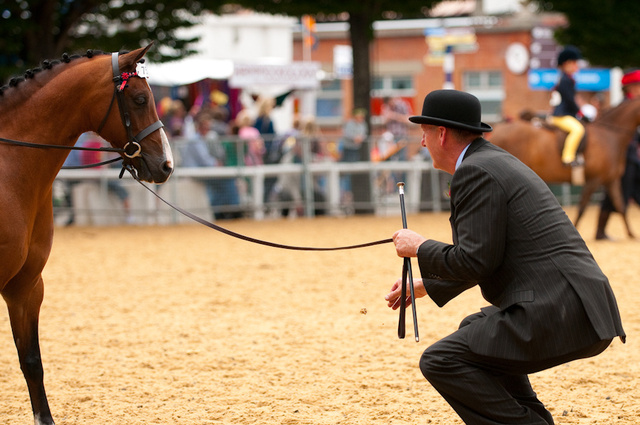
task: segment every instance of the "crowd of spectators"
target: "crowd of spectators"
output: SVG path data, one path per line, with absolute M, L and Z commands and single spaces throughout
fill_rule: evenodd
M 355 110 L 352 117 L 344 122 L 341 136 L 333 140 L 323 137 L 313 117 L 295 118 L 291 128 L 278 129 L 271 116 L 276 102 L 271 98 L 257 98 L 255 112 L 244 108 L 232 117 L 226 104 L 217 104 L 213 102 L 200 102 L 188 108 L 183 101 L 165 98 L 158 109 L 165 124 L 180 167 L 256 166 L 266 164 L 279 164 L 328 161 L 351 162 L 390 159 L 377 156 L 378 145 L 368 143 L 370 135 L 367 123 L 365 110 Z M 263 191 L 265 204 L 271 213 L 282 216 L 304 214 L 305 196 L 313 196 L 316 215 L 325 213 L 327 186 L 326 176 L 318 175 L 313 177 L 311 194 L 305 190 L 303 176 L 299 174 L 283 174 L 278 176 L 265 176 Z M 207 194 L 216 219 L 240 218 L 244 215 L 249 196 L 253 193 L 252 182 L 242 178 L 217 178 L 201 179 L 207 190 Z M 407 110 L 402 109 L 391 118 L 385 118 L 395 133 L 392 142 L 396 147 L 394 153 L 396 159 L 405 142 L 397 120 L 400 114 L 406 114 Z M 341 180 L 341 201 L 347 212 L 354 198 L 351 176 L 345 175 Z
M 340 134 L 323 135 L 314 117 L 294 117 L 291 128 L 278 128 L 272 117 L 277 102 L 270 98 L 258 98 L 251 109 L 243 109 L 232 115 L 228 99 L 224 93 L 218 92 L 207 100 L 198 97 L 192 105 L 180 99 L 161 98 L 157 109 L 170 141 L 178 167 L 229 167 L 332 162 L 387 161 L 406 157 L 403 151 L 407 140 L 404 120 L 411 109 L 399 99 L 385 100 L 381 113 L 381 136 L 371 137 L 364 109 L 358 109 L 342 124 Z M 306 214 L 305 208 L 312 204 L 314 216 L 326 214 L 328 203 L 328 175 L 315 173 L 311 178 L 303 173 L 282 172 L 278 175 L 266 175 L 261 188 L 254 188 L 255 180 L 238 176 L 222 177 L 202 177 L 197 180 L 203 185 L 215 220 L 232 219 L 254 215 L 254 197 L 263 194 L 264 213 L 274 216 L 300 216 Z M 340 181 L 340 208 L 346 215 L 356 212 L 353 205 L 361 201 L 357 195 L 369 196 L 369 173 L 343 172 Z M 127 191 L 119 182 L 110 180 L 107 187 L 109 192 L 117 196 L 123 207 L 127 222 L 134 222 Z M 71 151 L 65 166 L 74 166 L 97 163 L 104 159 L 94 152 Z M 397 177 L 381 170 L 375 183 L 381 194 L 393 190 Z M 77 181 L 65 181 L 64 198 L 60 201 L 71 213 L 66 225 L 74 222 L 71 191 Z M 92 133 L 86 133 L 78 140 L 77 146 L 106 146 L 107 142 Z M 311 197 L 312 203 L 304 202 Z

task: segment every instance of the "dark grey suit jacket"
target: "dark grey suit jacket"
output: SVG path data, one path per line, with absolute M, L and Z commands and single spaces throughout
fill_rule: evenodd
M 426 291 L 440 307 L 467 289 L 479 284 L 484 298 L 500 310 L 470 324 L 468 343 L 473 353 L 512 360 L 541 360 L 564 355 L 616 336 L 625 337 L 616 301 L 608 280 L 597 264 L 580 235 L 547 186 L 534 172 L 513 156 L 479 137 L 471 144 L 451 181 L 451 223 L 453 234 L 453 245 L 427 239 L 418 249 L 418 260 Z

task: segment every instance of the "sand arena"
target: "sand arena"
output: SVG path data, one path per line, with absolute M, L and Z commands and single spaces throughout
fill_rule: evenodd
M 486 304 L 475 287 L 441 309 L 427 299 L 417 301 L 421 341 L 415 344 L 409 311 L 406 340 L 397 340 L 397 314 L 386 307 L 384 297 L 403 267 L 391 244 L 351 251 L 317 253 L 286 251 L 242 242 L 198 225 L 172 227 L 57 228 L 52 254 L 45 271 L 45 299 L 41 314 L 40 338 L 49 401 L 57 424 L 267 424 L 344 425 L 462 424 L 446 403 L 423 378 L 416 364 L 425 347 L 454 330 L 463 317 Z M 531 375 L 532 384 L 559 424 L 598 424 L 637 425 L 640 421 L 640 346 L 636 337 L 640 330 L 638 266 L 640 241 L 625 239 L 620 217 L 611 218 L 608 230 L 617 242 L 594 241 L 596 207 L 589 208 L 579 228 L 616 293 L 628 338 L 627 345 L 616 339 L 602 355 Z M 220 224 L 254 237 L 292 245 L 337 246 L 387 238 L 401 226 L 400 216 L 226 222 Z M 7 313 L 0 315 L 0 394 L 0 419 L 6 425 L 33 423 L 29 400 L 10 332 Z M 448 213 L 408 215 L 409 227 L 436 239 L 451 241 Z M 634 205 L 629 212 L 633 227 L 640 236 L 640 210 Z

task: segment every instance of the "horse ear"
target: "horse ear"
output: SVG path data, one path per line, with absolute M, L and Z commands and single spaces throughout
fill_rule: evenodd
M 140 48 L 120 56 L 120 68 L 124 70 L 125 69 L 135 69 L 137 64 L 144 56 L 154 43 L 152 42 L 145 47 Z

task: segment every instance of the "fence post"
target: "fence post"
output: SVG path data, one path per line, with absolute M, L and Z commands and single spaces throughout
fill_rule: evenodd
M 414 165 L 418 164 L 422 161 L 414 161 L 409 162 L 413 164 L 407 172 L 407 185 L 405 186 L 407 189 L 407 210 L 412 213 L 419 211 L 420 200 L 421 190 L 422 172 L 423 170 L 419 167 Z
M 264 211 L 264 182 L 265 178 L 264 171 L 264 166 L 254 166 L 255 172 L 251 178 L 252 185 L 253 199 L 253 215 L 254 219 L 260 220 L 264 219 L 265 212 Z
M 315 201 L 314 194 L 315 191 L 314 178 L 310 171 L 309 166 L 312 156 L 310 144 L 312 140 L 308 137 L 302 137 L 300 141 L 302 146 L 302 159 L 303 175 L 302 173 L 304 192 L 304 199 L 305 217 L 314 217 L 315 213 L 314 206 Z

